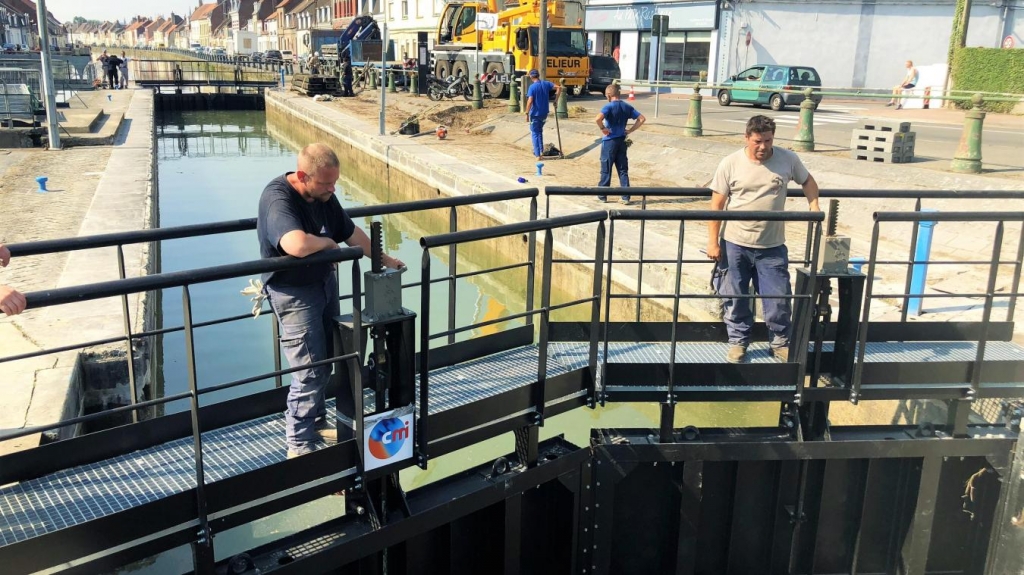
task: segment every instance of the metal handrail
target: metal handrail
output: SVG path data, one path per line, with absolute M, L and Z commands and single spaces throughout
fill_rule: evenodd
M 108 297 L 176 287 L 182 288 L 182 297 L 189 392 L 146 402 L 146 407 L 189 397 L 195 468 L 197 517 L 199 522 L 199 538 L 208 542 L 210 537 L 206 499 L 206 487 L 202 443 L 202 430 L 199 418 L 199 395 L 233 387 L 311 366 L 299 366 L 214 386 L 208 389 L 198 389 L 190 292 L 191 285 L 259 273 L 283 271 L 313 266 L 351 261 L 353 294 L 361 292 L 359 261 L 363 256 L 362 248 L 350 247 L 322 251 L 303 258 L 284 257 L 270 258 L 193 270 L 122 279 L 90 285 L 25 293 L 28 304 L 35 308 L 90 301 Z M 0 440 L 26 436 L 42 431 L 80 423 L 110 416 L 109 412 L 99 412 L 48 425 L 24 429 L 0 436 Z M 331 358 L 320 363 L 338 365 L 345 360 L 359 362 L 360 356 L 357 352 Z M 360 332 L 360 313 L 355 309 L 353 319 L 356 334 Z M 356 420 L 356 434 L 362 434 L 362 413 Z M 356 382 L 361 389 L 360 369 L 354 369 Z M 133 405 L 125 407 L 122 411 L 141 409 L 133 400 Z M 360 348 L 356 335 L 356 349 Z
M 530 325 L 532 316 L 540 316 L 537 385 L 534 389 L 531 403 L 534 413 L 533 425 L 543 424 L 545 401 L 545 384 L 547 373 L 547 353 L 549 318 L 552 311 L 586 303 L 591 303 L 592 323 L 589 366 L 592 375 L 596 375 L 597 344 L 597 330 L 600 314 L 600 278 L 604 248 L 604 222 L 607 218 L 607 212 L 596 211 L 579 214 L 436 235 L 420 238 L 420 244 L 423 249 L 421 261 L 421 284 L 419 382 L 418 420 L 416 448 L 418 465 L 425 469 L 429 460 L 429 436 L 428 431 L 430 363 L 430 342 L 447 336 L 452 343 L 455 334 L 477 328 L 525 318 Z M 450 322 L 448 330 L 433 335 L 430 331 L 431 286 L 435 283 L 430 276 L 430 249 L 447 247 L 451 250 L 463 243 L 520 235 L 528 233 L 529 241 L 527 260 L 527 303 L 525 312 L 518 313 L 457 328 Z M 553 261 L 554 239 L 552 231 L 562 227 L 598 223 L 596 243 L 593 292 L 591 296 L 555 305 L 551 305 L 551 269 Z M 534 310 L 532 305 L 536 255 L 536 232 L 544 232 L 544 253 L 542 259 L 542 289 L 540 306 Z M 511 267 L 504 265 L 475 272 L 490 273 Z M 589 405 L 594 406 L 593 376 L 589 391 Z
M 856 357 L 849 398 L 852 403 L 858 403 L 863 379 L 863 369 L 872 300 L 885 297 L 904 297 L 902 317 L 906 322 L 907 312 L 907 303 L 910 297 L 965 297 L 964 294 L 910 294 L 911 277 L 908 270 L 907 287 L 904 294 L 874 294 L 875 266 L 886 262 L 877 260 L 881 223 L 915 223 L 915 232 L 911 239 L 911 261 L 915 260 L 913 253 L 916 242 L 916 225 L 923 221 L 970 222 L 991 222 L 997 224 L 991 254 L 986 293 L 975 296 L 985 298 L 982 315 L 982 325 L 968 388 L 963 399 L 970 401 L 975 399 L 979 390 L 993 304 L 997 297 L 1009 298 L 1007 321 L 1012 321 L 1019 290 L 1022 267 L 1021 258 L 1024 253 L 1024 227 L 1019 238 L 1017 260 L 1011 263 L 1015 265 L 1012 287 L 1008 293 L 995 294 L 999 266 L 1008 263 L 1001 260 L 1001 253 L 1006 221 L 1024 222 L 1024 212 L 874 212 L 872 234 L 869 257 L 866 263 L 867 275 L 861 321 L 858 327 Z M 899 266 L 905 262 L 895 262 Z
M 254 230 L 257 225 L 257 218 L 245 219 L 113 233 L 62 239 L 11 244 L 7 246 L 13 257 L 21 257 L 108 247 L 117 247 L 119 278 L 125 279 L 123 246 L 133 244 Z M 465 196 L 449 197 L 356 207 L 346 211 L 353 218 L 392 215 L 430 209 L 449 208 L 450 232 L 456 231 L 458 223 L 456 208 L 490 202 L 524 199 L 531 199 L 530 218 L 536 220 L 538 188 L 528 188 Z M 133 340 L 185 330 L 185 326 L 152 330 L 133 334 L 127 295 L 122 293 L 122 315 L 125 333 L 121 336 L 0 358 L 0 364 L 7 362 L 123 341 L 127 347 L 126 359 L 128 367 L 129 391 L 133 405 L 139 401 L 132 349 Z M 280 369 L 281 363 L 280 348 L 276 344 L 279 338 L 278 322 L 272 322 L 274 365 Z M 249 318 L 249 313 L 203 322 L 196 322 L 192 327 L 203 327 Z M 449 328 L 454 329 L 455 289 L 451 289 L 449 300 Z M 457 255 L 453 246 L 449 254 L 450 266 L 454 267 Z M 454 282 L 462 276 L 456 274 L 444 281 Z M 132 410 L 133 422 L 138 420 L 138 410 Z M 284 383 L 278 375 L 275 386 L 279 387 Z M 402 287 L 413 287 L 420 284 L 410 283 Z M 532 302 L 532 286 L 527 296 Z M 340 299 L 344 300 L 353 296 L 343 295 Z M 533 243 L 530 250 L 536 250 Z M 29 307 L 37 307 L 30 302 Z
M 814 240 L 809 269 L 810 281 L 808 285 L 813 285 L 816 274 L 819 241 L 821 236 L 821 225 L 825 217 L 824 212 L 814 211 L 795 212 L 696 210 L 666 210 L 662 211 L 628 210 L 610 210 L 609 215 L 609 253 L 614 253 L 615 221 L 678 221 L 677 254 L 675 261 L 674 294 L 642 294 L 642 285 L 638 285 L 637 294 L 612 294 L 613 263 L 609 261 L 605 281 L 605 314 L 603 326 L 602 374 L 600 395 L 603 406 L 606 398 L 610 315 L 612 299 L 625 298 L 636 298 L 638 311 L 643 299 L 660 299 L 671 298 L 673 302 L 666 397 L 662 403 L 660 428 L 663 438 L 674 430 L 674 409 L 676 401 L 674 389 L 675 362 L 678 340 L 680 299 L 723 299 L 719 294 L 681 294 L 683 254 L 686 222 L 693 221 L 788 221 L 808 222 L 813 228 Z M 806 361 L 806 346 L 796 342 L 798 357 L 790 359 L 798 365 L 794 393 L 794 401 L 800 404 Z M 794 294 L 790 296 L 766 296 L 810 302 L 814 297 L 810 294 Z M 729 295 L 729 299 L 754 299 L 762 296 L 753 295 Z

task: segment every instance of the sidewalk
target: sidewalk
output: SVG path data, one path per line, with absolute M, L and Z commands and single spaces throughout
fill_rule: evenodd
M 1 163 L 0 204 L 18 208 L 0 211 L 0 241 L 6 244 L 148 228 L 153 218 L 153 96 L 149 91 L 125 91 L 114 94 L 111 108 L 129 119 L 117 135 L 116 145 L 48 151 L 37 149 L 11 151 Z M 79 415 L 86 400 L 81 383 L 81 364 L 79 351 L 68 352 L 0 364 L 0 380 L 4 387 L 5 402 L 0 410 L 0 430 L 47 424 Z M 96 301 L 27 311 L 15 317 L 0 317 L 0 358 L 123 334 L 120 298 L 109 298 Z M 0 273 L 0 281 L 24 292 L 38 291 L 117 279 L 118 275 L 114 248 L 15 258 Z M 126 275 L 132 277 L 149 273 L 151 262 L 145 246 L 125 247 Z M 128 298 L 136 333 L 148 323 L 144 295 Z M 35 435 L 0 443 L 0 454 L 40 444 L 41 436 Z M 34 177 L 47 175 L 49 193 L 37 193 Z M 67 436 L 75 431 L 65 427 L 60 436 Z

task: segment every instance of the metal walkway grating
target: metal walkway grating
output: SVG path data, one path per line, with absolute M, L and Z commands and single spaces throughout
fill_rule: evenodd
M 194 485 L 192 438 L 188 437 L 113 458 L 61 471 L 0 489 L 0 547 L 112 514 L 191 489 Z M 431 414 L 439 413 L 536 382 L 538 346 L 532 344 L 431 372 Z M 208 482 L 213 482 L 285 460 L 283 414 L 275 414 L 204 433 L 204 460 Z M 972 361 L 978 344 L 971 342 L 868 343 L 866 362 L 907 362 Z M 669 343 L 635 343 L 618 342 L 609 344 L 609 363 L 665 363 L 669 355 Z M 588 366 L 589 343 L 557 342 L 549 345 L 548 375 L 555 376 Z M 728 344 L 684 342 L 677 347 L 676 360 L 680 363 L 723 363 Z M 1024 361 L 1024 348 L 1010 342 L 990 342 L 986 350 L 986 361 Z M 766 344 L 754 344 L 748 351 L 749 362 L 766 363 L 778 361 L 769 355 Z M 334 417 L 333 401 L 329 403 L 329 416 Z M 603 355 L 603 346 L 598 345 L 598 361 Z M 372 406 L 372 392 L 367 403 Z
M 870 342 L 866 344 L 865 363 L 898 363 L 969 362 L 975 360 L 978 346 L 977 342 L 965 341 L 939 341 L 935 342 Z M 986 343 L 984 361 L 1020 362 L 1024 361 L 1024 348 L 1013 342 L 991 341 Z M 824 352 L 833 352 L 833 343 L 824 342 L 822 348 Z

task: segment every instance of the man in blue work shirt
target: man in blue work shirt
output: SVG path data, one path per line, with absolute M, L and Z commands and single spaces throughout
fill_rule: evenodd
M 629 104 L 620 100 L 620 88 L 616 83 L 606 87 L 605 94 L 609 102 L 601 110 L 595 120 L 603 135 L 600 161 L 601 173 L 599 187 L 610 187 L 612 164 L 616 167 L 619 179 L 620 187 L 626 188 L 630 186 L 628 175 L 628 165 L 626 136 L 641 127 L 645 121 L 645 117 Z M 629 205 L 630 195 L 621 195 L 621 204 Z M 635 120 L 632 126 L 627 129 L 626 124 L 630 119 Z M 603 202 L 607 201 L 607 196 L 601 195 L 598 199 Z
M 557 98 L 562 88 L 549 81 L 539 79 L 539 72 L 535 69 L 529 72 L 532 83 L 527 93 L 526 113 L 532 137 L 533 152 L 539 162 L 543 153 L 543 130 L 550 107 L 550 93 L 553 89 Z

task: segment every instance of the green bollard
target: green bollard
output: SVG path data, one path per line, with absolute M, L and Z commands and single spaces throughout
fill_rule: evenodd
M 567 101 L 568 95 L 565 84 L 564 78 L 559 80 L 559 85 L 561 89 L 557 99 L 556 108 L 556 119 L 567 119 L 568 117 Z
M 372 69 L 367 72 L 368 80 L 368 90 L 377 90 L 376 75 Z
M 479 77 L 475 77 L 473 85 L 472 109 L 481 109 L 483 106 L 483 101 L 480 80 L 479 82 Z
M 694 83 L 694 94 L 691 95 L 686 127 L 684 129 L 684 135 L 692 137 L 700 137 L 703 135 L 702 128 L 702 119 L 701 115 L 702 97 L 700 94 L 700 83 Z
M 409 78 L 408 89 L 414 97 L 420 96 L 419 91 L 418 77 L 418 73 L 414 71 L 409 74 L 408 77 Z
M 518 82 L 514 80 L 509 85 L 510 93 L 508 103 L 508 113 L 521 113 L 519 98 Z
M 965 123 L 957 151 L 951 163 L 951 169 L 957 173 L 982 173 L 982 156 L 981 152 L 983 124 L 986 113 L 980 109 L 983 102 L 982 94 L 975 94 L 971 100 L 974 107 L 965 113 Z
M 395 83 L 394 71 L 389 71 L 388 76 L 388 93 L 398 93 L 396 88 Z
M 797 127 L 797 133 L 792 148 L 795 151 L 807 152 L 814 151 L 813 118 L 813 113 L 815 108 L 815 104 L 811 98 L 813 90 L 809 88 L 804 91 L 805 99 L 800 105 L 800 116 Z

